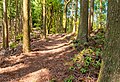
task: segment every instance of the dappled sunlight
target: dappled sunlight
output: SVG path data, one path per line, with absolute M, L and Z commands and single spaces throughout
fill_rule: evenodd
M 22 53 L 18 55 L 13 55 L 8 57 L 5 61 L 3 65 L 1 67 L 3 68 L 0 68 L 0 75 L 4 77 L 2 78 L 0 78 L 0 82 L 4 80 L 5 82 L 9 81 L 10 82 L 46 82 L 52 79 L 53 78 L 55 78 L 60 82 L 65 78 L 67 77 L 69 73 L 68 74 L 69 70 L 67 68 L 69 67 L 65 65 L 65 62 L 70 61 L 71 57 L 73 57 L 75 53 L 77 53 L 69 42 L 63 39 L 64 40 L 56 40 L 55 38 L 60 38 L 60 35 L 54 36 L 53 34 L 54 38 L 52 37 L 51 39 L 47 41 L 41 40 L 36 40 L 36 41 L 32 43 L 33 48 L 32 46 L 33 51 L 29 53 Z M 8 77 L 7 79 L 3 79 L 6 77 Z M 35 48 L 38 48 L 36 51 Z
M 0 68 L 0 74 L 10 72 L 16 71 L 22 68 L 26 68 L 29 67 L 29 66 L 22 63 L 16 65 L 3 68 Z
M 45 49 L 45 51 L 41 51 L 41 53 L 49 53 L 53 54 L 64 50 L 70 46 L 71 45 L 66 45 L 68 46 L 64 46 L 61 48 L 55 49 L 46 51 Z
M 57 40 L 64 40 L 65 39 L 70 40 L 71 38 L 75 39 L 76 37 L 75 38 L 75 33 L 70 33 L 68 34 L 67 34 L 60 38 L 56 39 Z
M 37 54 L 33 54 L 37 52 L 37 53 L 41 53 L 38 55 L 45 54 L 49 53 L 54 54 L 58 52 L 64 51 L 72 45 L 66 45 L 67 46 L 63 46 L 61 49 L 61 47 L 56 49 L 49 50 L 45 50 L 33 52 L 30 53 L 35 55 Z M 60 44 L 63 45 L 65 44 Z M 30 55 L 29 53 L 28 55 Z M 50 45 L 50 47 L 51 47 L 51 46 Z M 53 47 L 54 47 L 54 46 L 53 45 Z
M 63 47 L 64 46 L 66 46 L 70 44 L 68 43 L 61 43 L 63 44 L 59 43 L 61 44 L 57 44 L 53 46 L 46 46 L 47 49 L 51 49 L 51 50 Z
M 63 35 L 51 35 L 45 40 L 38 40 L 34 41 L 31 43 L 31 47 L 32 51 L 41 51 L 46 50 L 44 51 L 49 50 L 60 48 L 62 47 L 70 44 L 69 41 L 68 39 L 68 41 L 64 39 L 59 39 L 62 38 Z
M 20 82 L 44 82 L 42 81 L 46 82 L 49 82 L 51 77 L 49 69 L 45 68 L 44 68 L 42 69 L 41 69 L 37 71 L 30 73 L 20 79 Z

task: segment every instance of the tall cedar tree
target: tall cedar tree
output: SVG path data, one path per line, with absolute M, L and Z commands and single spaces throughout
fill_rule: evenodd
M 4 49 L 8 48 L 8 24 L 7 11 L 7 0 L 3 0 L 3 47 Z
M 107 19 L 108 17 L 107 23 L 108 21 L 107 28 L 106 41 L 104 50 L 103 55 L 103 61 L 102 63 L 100 72 L 99 77 L 97 82 L 120 82 L 120 0 L 108 0 L 108 14 Z
M 81 9 L 80 14 L 81 18 L 80 19 L 80 24 L 78 28 L 78 32 L 77 39 L 80 40 L 81 43 L 87 42 L 88 36 L 88 4 L 89 0 L 81 0 L 81 5 L 80 9 L 81 7 L 80 11 Z
M 99 27 L 100 29 L 102 26 L 102 10 L 103 6 L 102 8 L 102 2 L 104 1 L 100 0 L 100 11 L 99 15 L 100 19 L 99 22 L 100 20 Z
M 64 4 L 63 15 L 63 25 L 64 31 L 66 34 L 67 30 L 67 7 L 71 0 L 64 0 Z
M 92 33 L 93 25 L 94 13 L 94 0 L 90 0 L 90 7 L 89 18 L 88 31 L 88 35 L 90 35 L 91 31 Z
M 77 14 L 78 13 L 78 0 L 75 0 L 75 3 L 74 3 L 74 0 L 73 0 L 73 2 L 72 2 L 73 4 L 72 4 L 72 14 L 74 15 L 72 16 L 72 22 L 73 22 L 72 28 L 73 27 L 73 33 L 75 33 L 77 28 L 77 17 L 78 17 Z M 75 9 L 75 14 L 74 14 L 74 9 Z M 74 7 L 75 6 L 75 8 Z M 75 16 L 74 16 L 75 15 Z M 74 21 L 73 21 L 74 20 Z
M 77 19 L 78 15 L 77 17 L 78 9 L 78 0 L 74 0 L 76 1 L 75 14 L 75 31 L 76 33 L 77 25 Z
M 44 33 L 45 39 L 46 37 L 46 7 L 45 3 L 46 5 L 46 0 L 43 0 L 43 23 Z
M 18 19 L 19 15 L 18 8 L 18 0 L 15 0 L 16 12 L 16 16 L 15 29 L 15 38 L 14 36 L 16 42 L 16 37 L 18 34 L 18 21 L 19 23 Z
M 29 0 L 23 0 L 23 52 L 29 52 L 30 50 L 30 32 L 29 19 L 30 19 L 29 17 L 30 13 L 29 15 L 29 8 L 30 10 L 29 6 L 30 2 Z

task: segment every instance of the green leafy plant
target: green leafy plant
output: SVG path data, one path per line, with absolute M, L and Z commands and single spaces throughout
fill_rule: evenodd
M 99 61 L 95 61 L 95 63 L 93 63 L 93 65 L 95 68 L 99 68 L 101 65 L 101 60 L 97 60 Z
M 85 73 L 87 72 L 87 68 L 82 68 L 81 67 L 80 72 L 84 74 Z
M 57 80 L 53 79 L 48 82 L 57 82 L 55 81 Z
M 97 55 L 95 56 L 99 56 L 101 53 L 101 49 L 100 48 L 96 48 L 95 54 Z
M 22 40 L 23 38 L 23 34 L 18 34 L 16 37 L 16 41 Z
M 85 66 L 89 66 L 92 61 L 92 58 L 88 56 L 86 56 L 84 62 L 85 62 Z
M 80 47 L 81 43 L 80 44 L 80 40 L 73 40 L 73 45 L 76 49 Z
M 73 82 L 74 78 L 73 74 L 72 76 L 71 74 L 69 77 L 64 80 L 64 82 Z
M 18 45 L 14 42 L 10 42 L 9 46 L 10 44 L 10 48 L 14 48 Z
M 72 67 L 69 67 L 70 72 L 71 71 L 75 70 L 75 67 L 71 66 Z

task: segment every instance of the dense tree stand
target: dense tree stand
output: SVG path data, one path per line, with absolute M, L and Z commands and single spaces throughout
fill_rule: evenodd
M 120 0 L 0 0 L 0 82 L 120 82 Z

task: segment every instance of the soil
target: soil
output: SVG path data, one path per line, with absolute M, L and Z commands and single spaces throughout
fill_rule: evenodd
M 72 74 L 69 69 L 69 65 L 66 65 L 67 62 L 70 62 L 73 56 L 78 53 L 73 47 L 71 42 L 63 38 L 64 36 L 65 38 L 65 34 L 55 34 L 53 35 L 49 35 L 47 40 L 43 39 L 42 40 L 38 39 L 34 39 L 34 37 L 31 41 L 31 50 L 33 50 L 29 53 L 21 53 L 22 52 L 22 48 L 20 47 L 18 47 L 18 49 L 20 53 L 17 53 L 18 54 L 8 56 L 0 66 L 0 82 L 49 82 L 53 80 L 55 80 L 52 82 L 64 82 L 65 78 L 67 78 Z M 73 76 L 77 79 L 81 79 L 79 80 L 75 80 L 75 82 L 95 82 L 97 78 L 88 78 L 88 75 L 81 75 L 78 71 L 76 76 Z M 90 80 L 85 80 L 85 79 L 89 79 Z M 82 79 L 84 80 L 81 80 Z

